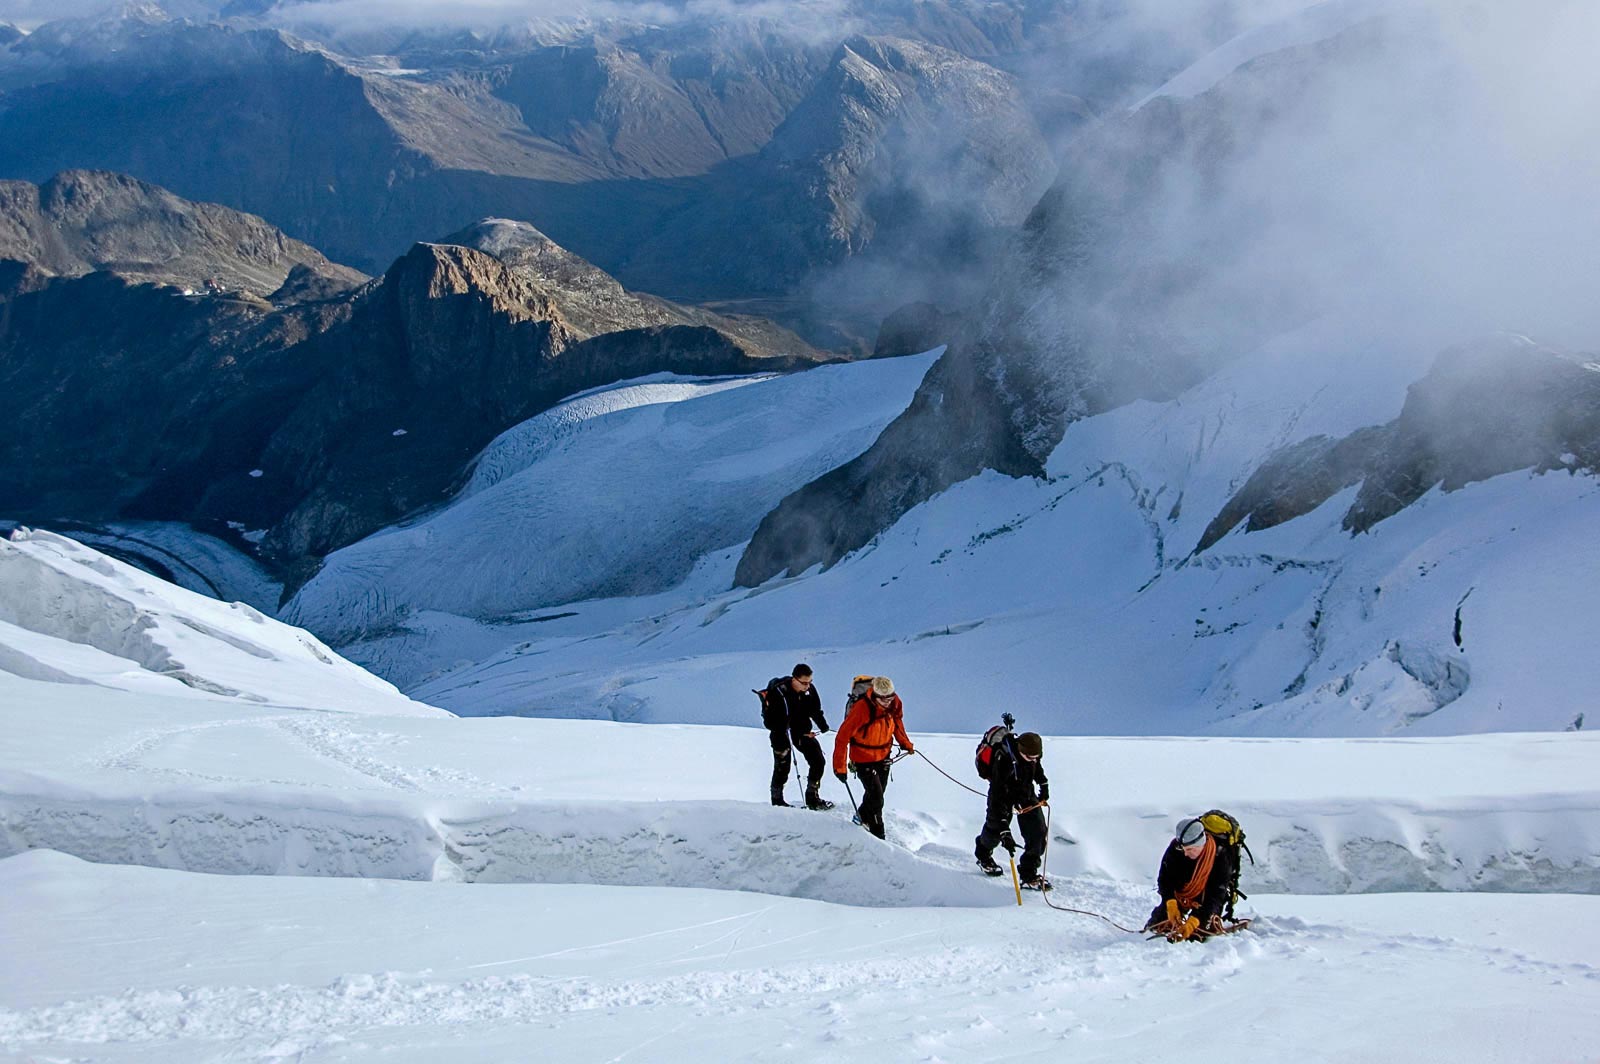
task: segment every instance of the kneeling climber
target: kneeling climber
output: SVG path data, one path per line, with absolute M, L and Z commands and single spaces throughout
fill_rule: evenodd
M 1178 822 L 1174 837 L 1165 851 L 1158 872 L 1157 887 L 1161 900 L 1152 912 L 1144 930 L 1164 934 L 1170 942 L 1198 939 L 1226 930 L 1221 917 L 1231 901 L 1237 858 L 1230 847 L 1220 846 L 1200 818 L 1186 818 Z

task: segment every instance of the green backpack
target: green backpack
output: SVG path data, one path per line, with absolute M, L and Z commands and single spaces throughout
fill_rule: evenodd
M 1220 809 L 1212 809 L 1198 818 L 1207 832 L 1212 835 L 1218 846 L 1227 850 L 1232 856 L 1232 872 L 1230 886 L 1230 893 L 1225 912 L 1226 919 L 1231 922 L 1235 920 L 1234 905 L 1237 900 L 1249 898 L 1239 889 L 1240 867 L 1239 855 L 1241 850 L 1249 857 L 1253 866 L 1254 857 L 1245 843 L 1245 833 L 1236 818 Z

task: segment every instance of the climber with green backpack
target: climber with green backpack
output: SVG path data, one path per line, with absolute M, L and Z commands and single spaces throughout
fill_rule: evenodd
M 1213 809 L 1199 816 L 1181 819 L 1161 861 L 1156 886 L 1161 898 L 1144 928 L 1171 941 L 1198 941 L 1214 935 L 1243 929 L 1249 922 L 1234 918 L 1234 900 L 1247 897 L 1238 890 L 1240 850 L 1249 855 L 1238 820 L 1223 811 Z

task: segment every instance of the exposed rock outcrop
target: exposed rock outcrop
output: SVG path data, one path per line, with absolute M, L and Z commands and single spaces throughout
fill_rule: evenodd
M 942 344 L 949 344 L 961 330 L 964 318 L 959 312 L 947 312 L 930 303 L 912 303 L 898 309 L 884 319 L 879 328 L 873 350 L 873 357 L 894 357 L 928 351 Z
M 1407 507 L 1435 487 L 1446 491 L 1518 469 L 1600 472 L 1600 360 L 1557 352 L 1521 337 L 1503 336 L 1446 351 L 1438 357 L 1429 373 L 1410 388 L 1401 414 L 1391 423 L 1362 429 L 1338 441 L 1319 436 L 1294 445 L 1265 461 L 1209 525 L 1194 552 L 1202 553 L 1243 522 L 1245 532 L 1259 531 L 1308 512 L 1354 484 L 1362 485 L 1341 523 L 1348 532 L 1363 532 Z
M 297 287 L 305 288 L 313 277 L 316 288 L 331 295 L 363 283 L 366 275 L 331 262 L 314 248 L 290 238 L 260 218 L 213 204 L 188 202 L 166 190 L 121 174 L 97 171 L 66 171 L 37 186 L 27 182 L 0 181 L 0 257 L 25 261 L 57 275 L 74 276 L 102 269 L 133 280 L 170 284 L 193 291 L 228 290 L 264 296 L 282 288 L 292 271 L 299 270 L 302 278 Z

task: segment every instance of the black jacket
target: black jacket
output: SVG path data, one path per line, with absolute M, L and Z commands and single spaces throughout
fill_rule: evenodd
M 1012 743 L 1007 742 L 995 747 L 991 765 L 989 794 L 992 801 L 1012 808 L 1031 806 L 1049 798 L 1049 782 L 1042 767 L 1042 760 L 1030 761 L 1013 756 Z
M 1199 906 L 1194 912 L 1203 927 L 1214 917 L 1222 916 L 1229 899 L 1235 858 L 1228 848 L 1219 845 Z M 1157 887 L 1162 903 L 1175 897 L 1178 891 L 1187 884 L 1194 874 L 1196 862 L 1186 857 L 1177 841 L 1173 840 L 1164 853 L 1158 873 Z
M 795 743 L 813 729 L 826 732 L 829 728 L 822 711 L 821 702 L 814 685 L 803 693 L 797 691 L 790 686 L 790 676 L 772 678 L 767 689 L 768 706 L 784 706 L 790 741 Z

